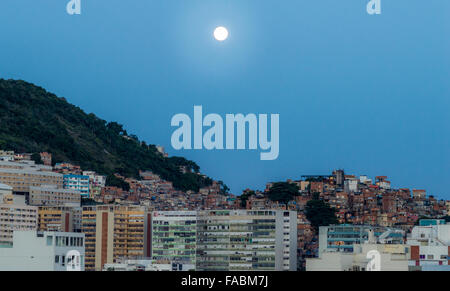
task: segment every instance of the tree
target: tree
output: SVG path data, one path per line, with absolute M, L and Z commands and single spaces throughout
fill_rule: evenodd
M 281 202 L 286 204 L 297 196 L 299 195 L 299 189 L 297 185 L 286 182 L 276 182 L 278 183 L 274 183 L 267 193 L 270 200 L 275 201 Z
M 106 181 L 106 186 L 111 186 L 115 187 L 120 188 L 125 191 L 129 191 L 130 189 L 130 184 L 114 175 L 108 175 Z
M 240 206 L 245 209 L 247 205 L 247 202 L 249 198 L 250 197 L 254 195 L 255 195 L 255 191 L 251 190 L 246 190 L 241 194 L 239 198 L 240 198 Z
M 37 164 L 43 164 L 41 157 L 39 153 L 33 153 L 31 156 L 31 160 L 32 160 Z
M 218 181 L 219 186 L 220 184 L 220 194 L 225 195 L 227 195 L 229 192 L 230 188 L 226 185 L 225 185 L 223 181 L 219 180 L 221 181 Z
M 141 142 L 136 135 L 127 133 L 123 126 L 116 122 L 108 122 L 92 114 L 87 114 L 79 108 L 68 103 L 66 99 L 57 97 L 41 88 L 22 81 L 6 80 L 0 79 L 0 148 L 6 150 L 25 153 L 33 153 L 48 152 L 52 154 L 52 163 L 68 162 L 78 165 L 85 170 L 91 170 L 106 176 L 118 173 L 125 177 L 134 178 L 139 178 L 139 171 L 151 171 L 164 179 L 173 183 L 174 188 L 183 191 L 191 190 L 196 192 L 201 188 L 212 184 L 212 180 L 206 176 L 198 175 L 200 168 L 195 162 L 179 157 L 171 158 L 163 156 L 157 151 L 156 146 Z M 34 154 L 35 161 L 40 162 L 39 154 Z M 179 169 L 186 169 L 186 172 Z
M 316 232 L 317 233 L 320 226 L 325 226 L 339 223 L 335 215 L 335 209 L 331 207 L 326 203 L 323 200 L 319 199 L 318 194 L 314 195 L 312 200 L 308 201 L 306 207 L 306 216 L 309 221 Z

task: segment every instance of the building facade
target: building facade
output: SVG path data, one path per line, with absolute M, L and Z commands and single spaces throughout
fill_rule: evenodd
M 79 175 L 69 174 L 63 176 L 63 188 L 65 189 L 79 191 L 80 195 L 84 198 L 88 198 L 90 197 L 89 176 Z
M 427 268 L 433 268 L 437 270 L 441 269 L 450 270 L 450 224 L 446 224 L 445 220 L 430 219 L 419 220 L 419 225 L 414 227 L 408 237 L 407 243 L 411 249 L 411 256 L 409 264 L 410 270 L 423 270 Z
M 297 266 L 297 216 L 295 211 L 268 210 L 211 210 L 209 211 L 199 211 L 197 222 L 197 255 L 196 270 L 203 271 L 239 271 L 252 270 L 256 271 L 271 270 L 275 271 L 290 270 L 296 270 Z
M 409 247 L 403 244 L 378 244 L 367 243 L 363 244 L 355 244 L 351 252 L 338 252 L 326 250 L 323 252 L 319 258 L 306 258 L 306 271 L 367 271 L 371 269 L 367 267 L 370 261 L 368 257 L 369 252 L 377 251 L 379 255 L 379 271 L 408 271 Z
M 197 211 L 154 211 L 151 216 L 151 255 L 154 260 L 166 260 L 189 263 L 195 265 L 196 257 L 197 221 Z
M 80 192 L 76 190 L 64 189 L 59 189 L 54 186 L 45 186 L 37 187 L 31 186 L 29 192 L 29 204 L 37 206 L 65 206 L 69 205 L 76 206 L 80 206 L 81 200 L 81 196 Z
M 47 231 L 70 232 L 81 232 L 81 207 L 50 206 L 39 206 L 38 209 L 38 231 Z
M 33 206 L 29 206 L 24 204 L 14 204 L 14 199 L 13 195 L 4 195 L 2 201 L 0 201 L 0 245 L 11 245 L 13 242 L 13 237 L 14 231 L 25 230 L 37 230 L 37 219 L 38 211 L 37 207 Z
M 55 232 L 19 231 L 15 231 L 14 234 L 13 244 L 7 247 L 0 247 L 0 271 L 66 271 L 71 258 L 67 257 L 70 251 L 76 251 L 80 256 L 77 258 L 73 258 L 80 267 L 80 271 L 84 271 L 84 234 L 78 233 Z
M 359 225 L 341 224 L 343 225 L 337 225 L 323 226 L 319 227 L 319 256 L 326 250 L 332 250 L 336 252 L 344 252 L 353 253 L 355 243 L 356 244 L 361 244 L 369 240 L 369 233 L 372 231 L 376 239 L 381 237 L 385 240 L 389 240 L 389 243 L 404 243 L 404 232 L 394 229 L 379 226 Z
M 86 236 L 86 271 L 101 271 L 105 264 L 115 263 L 118 258 L 129 258 L 142 257 L 146 256 L 145 240 L 147 239 L 147 222 L 148 216 L 145 209 L 138 206 L 103 205 L 99 206 L 91 206 L 83 207 L 82 216 L 82 231 Z
M 13 188 L 13 192 L 26 194 L 30 192 L 30 187 L 39 187 L 43 185 L 53 185 L 57 188 L 63 188 L 63 175 L 56 173 L 45 171 L 39 171 L 19 169 L 10 169 L 0 168 L 0 183 L 8 185 Z

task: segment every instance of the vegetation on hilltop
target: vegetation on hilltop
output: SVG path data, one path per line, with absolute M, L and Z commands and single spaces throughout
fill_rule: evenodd
M 195 162 L 179 157 L 165 157 L 159 153 L 154 145 L 148 145 L 133 135 L 128 134 L 121 124 L 114 122 L 107 122 L 92 114 L 87 114 L 82 110 L 42 88 L 21 80 L 8 80 L 0 79 L 0 149 L 31 153 L 48 152 L 52 154 L 54 163 L 63 162 L 69 162 L 79 165 L 86 170 L 92 170 L 110 177 L 115 173 L 128 177 L 138 177 L 140 170 L 150 170 L 164 179 L 173 182 L 174 187 L 184 191 L 191 190 L 195 191 L 212 183 L 210 178 L 198 175 L 200 168 Z M 189 170 L 184 173 L 180 170 L 181 166 Z M 112 180 L 113 185 L 121 182 Z
M 313 193 L 313 199 L 309 200 L 306 205 L 305 212 L 306 217 L 315 231 L 318 232 L 320 226 L 326 226 L 334 224 L 339 224 L 335 214 L 336 210 L 319 198 L 319 193 Z
M 286 204 L 290 201 L 294 200 L 296 196 L 300 195 L 299 192 L 299 188 L 296 184 L 285 182 L 275 182 L 271 187 L 267 193 L 269 199 L 273 201 L 277 201 Z

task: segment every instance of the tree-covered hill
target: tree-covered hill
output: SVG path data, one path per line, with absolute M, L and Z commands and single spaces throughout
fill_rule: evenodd
M 52 153 L 54 163 L 61 162 L 71 162 L 79 165 L 85 170 L 93 170 L 99 173 L 107 175 L 118 173 L 127 177 L 138 177 L 139 170 L 150 170 L 159 175 L 165 180 L 172 181 L 175 187 L 181 190 L 192 190 L 197 191 L 200 187 L 211 184 L 211 179 L 195 174 L 199 171 L 198 165 L 181 157 L 166 158 L 159 153 L 154 145 L 148 145 L 133 135 L 129 135 L 120 124 L 103 120 L 92 114 L 87 114 L 79 108 L 35 85 L 19 80 L 8 80 L 0 79 L 0 149 L 31 153 L 36 153 L 46 151 Z M 189 168 L 192 172 L 184 173 L 180 172 L 180 165 Z

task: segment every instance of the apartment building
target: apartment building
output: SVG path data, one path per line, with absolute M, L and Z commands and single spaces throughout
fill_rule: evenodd
M 74 232 L 81 232 L 81 207 L 50 206 L 39 206 L 38 209 L 38 231 Z
M 351 252 L 346 252 L 324 251 L 319 258 L 306 258 L 306 271 L 365 271 L 369 270 L 368 266 L 369 262 L 368 256 L 369 252 L 377 251 L 379 255 L 379 271 L 408 271 L 409 247 L 403 244 L 382 244 L 366 243 L 364 244 L 355 244 Z
M 25 203 L 20 203 L 16 204 L 13 202 L 17 202 L 13 195 L 9 194 L 4 195 L 0 195 L 0 245 L 11 245 L 13 242 L 13 235 L 15 231 L 24 230 L 37 230 L 37 217 L 38 211 L 37 207 L 25 205 Z
M 149 238 L 148 219 L 150 216 L 143 207 L 137 206 L 105 205 L 99 206 L 89 206 L 83 207 L 82 214 L 82 231 L 86 236 L 86 270 L 91 271 L 96 270 L 100 272 L 105 264 L 115 263 L 118 258 L 133 258 L 146 256 L 145 240 Z
M 17 193 L 28 194 L 30 190 L 30 187 L 39 187 L 43 185 L 53 185 L 57 188 L 63 188 L 63 175 L 56 173 L 45 171 L 39 171 L 22 169 L 0 168 L 0 183 L 8 185 L 13 188 L 13 192 Z
M 90 197 L 95 197 L 100 196 L 102 188 L 106 187 L 106 176 L 96 174 L 94 171 L 83 171 L 83 176 L 88 176 L 89 178 L 89 187 Z
M 88 198 L 90 197 L 89 176 L 79 175 L 69 174 L 63 176 L 63 187 L 64 189 L 80 191 L 78 192 L 80 193 L 82 198 Z
M 103 270 L 104 271 L 195 271 L 195 265 L 189 263 L 177 261 L 170 261 L 166 260 L 164 261 L 158 261 L 154 260 L 147 258 L 149 259 L 135 260 L 120 260 L 116 263 L 112 264 L 105 264 Z
M 0 150 L 0 161 L 13 161 L 14 159 L 14 151 L 10 151 Z
M 353 253 L 355 244 L 361 244 L 368 240 L 370 232 L 374 233 L 375 238 L 379 238 L 383 239 L 383 242 L 394 244 L 395 243 L 404 243 L 404 232 L 400 230 L 377 226 L 343 224 L 341 225 L 337 225 L 323 226 L 319 227 L 319 257 L 325 251 L 344 252 Z
M 81 196 L 80 192 L 76 190 L 64 189 L 59 189 L 54 185 L 43 185 L 45 186 L 37 187 L 31 186 L 29 192 L 29 196 L 28 200 L 30 205 L 41 206 L 80 206 L 81 200 Z
M 6 195 L 12 195 L 13 193 L 13 188 L 11 186 L 4 184 L 0 184 L 0 199 L 1 197 L 1 196 Z
M 419 221 L 419 225 L 414 227 L 408 237 L 407 242 L 411 249 L 411 257 L 409 263 L 410 270 L 424 270 L 428 269 L 437 270 L 445 270 L 450 271 L 450 223 L 446 223 L 446 220 L 432 219 L 424 219 Z
M 50 172 L 52 171 L 52 167 L 47 165 L 37 164 L 33 161 L 29 160 L 18 161 L 10 160 L 1 160 L 0 158 L 0 168 L 5 169 L 18 169 L 34 171 L 46 171 Z
M 80 233 L 54 232 L 19 231 L 15 231 L 12 245 L 4 247 L 0 247 L 0 271 L 66 271 L 70 267 L 72 263 L 77 263 L 80 267 L 80 271 L 84 271 L 84 234 Z M 73 256 L 75 250 L 80 256 Z
M 274 270 L 278 271 L 287 270 L 296 270 L 297 266 L 297 215 L 295 211 L 270 210 L 210 210 L 198 212 L 197 223 L 197 252 L 196 269 L 202 271 L 215 271 Z
M 197 211 L 153 211 L 151 218 L 151 255 L 154 260 L 167 260 L 179 262 L 183 262 L 195 265 L 196 257 Z

